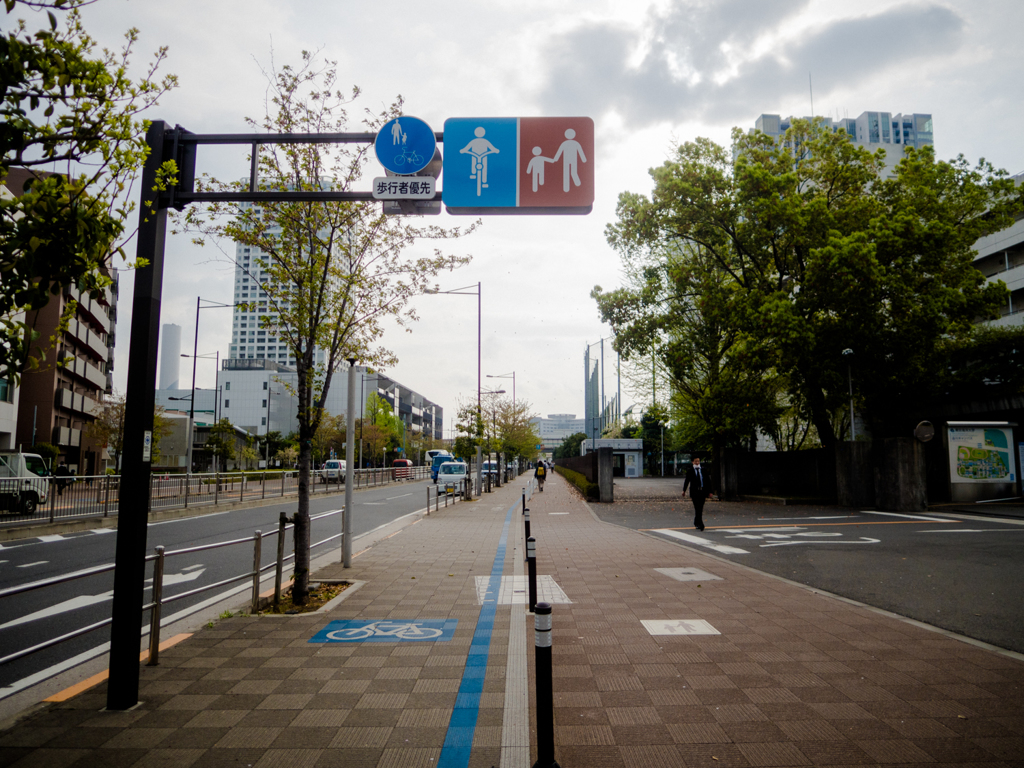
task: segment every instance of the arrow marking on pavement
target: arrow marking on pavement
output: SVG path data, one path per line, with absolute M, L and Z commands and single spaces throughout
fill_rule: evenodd
M 113 598 L 113 590 L 97 595 L 81 595 L 33 613 L 21 617 L 1 625 L 0 629 L 12 627 L 101 603 Z M 182 573 L 164 575 L 164 587 L 172 585 L 196 580 L 203 573 L 205 569 L 187 574 Z M 147 579 L 147 583 L 151 583 L 153 579 Z
M 801 544 L 855 544 L 880 543 L 880 540 L 865 537 L 861 537 L 861 541 L 837 541 L 809 540 L 789 541 L 758 545 L 763 548 Z
M 658 533 L 690 543 L 702 546 L 723 554 L 749 554 L 749 551 L 726 545 L 719 544 L 697 536 L 683 533 L 669 529 L 654 529 L 654 532 Z

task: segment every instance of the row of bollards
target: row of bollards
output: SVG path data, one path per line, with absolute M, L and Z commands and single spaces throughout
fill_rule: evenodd
M 550 603 L 537 601 L 536 540 L 531 536 L 529 510 L 526 506 L 526 490 L 524 487 L 522 501 L 526 540 L 526 560 L 528 569 L 529 609 L 535 616 L 535 666 L 537 749 L 538 759 L 532 768 L 560 768 L 554 757 L 554 729 L 552 663 L 552 612 Z

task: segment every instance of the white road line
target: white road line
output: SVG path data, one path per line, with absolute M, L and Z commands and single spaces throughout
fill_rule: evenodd
M 406 497 L 414 495 L 410 491 L 410 493 L 403 494 L 398 496 L 390 497 L 386 497 L 386 500 L 392 500 Z
M 702 546 L 723 554 L 749 554 L 749 551 L 726 545 L 718 544 L 712 541 L 692 535 L 669 529 L 655 529 L 654 532 L 678 539 L 685 542 Z
M 112 528 L 103 528 L 99 529 L 91 529 L 90 532 L 91 533 L 99 535 L 117 533 L 116 529 Z
M 36 537 L 40 541 L 46 543 L 65 540 L 65 537 L 61 535 L 45 535 Z
M 996 532 L 1003 533 L 997 529 L 939 529 L 937 530 L 928 530 L 916 531 L 919 533 L 965 533 L 988 532 Z
M 194 523 L 197 519 L 194 517 L 183 517 L 169 520 L 147 523 L 147 527 L 152 527 L 175 523 L 189 522 Z M 231 511 L 224 511 L 217 513 L 211 513 L 207 515 L 202 515 L 203 520 L 209 519 L 218 516 L 231 514 Z M 240 510 L 244 512 L 249 510 Z
M 895 513 L 872 511 L 862 511 L 861 514 L 886 516 L 902 518 L 923 521 L 940 522 L 944 522 L 944 520 L 940 518 L 929 517 L 922 515 L 910 515 Z
M 22 568 L 28 568 L 40 565 L 46 564 L 50 561 L 37 561 L 37 562 L 19 565 L 15 567 Z
M 1007 525 L 1024 526 L 1024 519 L 1016 518 L 993 517 L 978 515 L 972 513 L 968 515 L 957 515 L 941 513 L 934 513 L 942 518 L 946 518 L 962 522 L 964 517 L 968 517 L 975 522 L 987 522 Z

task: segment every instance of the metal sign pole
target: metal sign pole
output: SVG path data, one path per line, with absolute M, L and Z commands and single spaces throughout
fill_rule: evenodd
M 147 266 L 136 269 L 135 276 L 126 399 L 121 479 L 118 507 L 118 532 L 116 546 L 107 709 L 128 710 L 138 702 L 140 637 L 145 581 L 145 556 L 150 495 L 151 459 L 149 446 L 153 430 L 158 342 L 166 220 L 166 208 L 159 208 L 155 191 L 158 170 L 170 154 L 164 140 L 168 127 L 163 121 L 154 121 L 146 132 L 150 151 L 142 173 L 143 204 L 140 210 L 137 255 L 148 262 Z M 151 211 L 145 202 L 147 198 L 154 200 Z

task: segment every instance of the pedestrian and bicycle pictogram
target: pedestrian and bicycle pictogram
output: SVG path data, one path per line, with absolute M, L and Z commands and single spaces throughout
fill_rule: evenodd
M 458 622 L 457 618 L 444 620 L 378 620 L 374 621 L 356 620 L 345 620 L 331 622 L 308 641 L 314 643 L 353 642 L 398 642 L 421 641 L 448 641 L 452 639 Z

